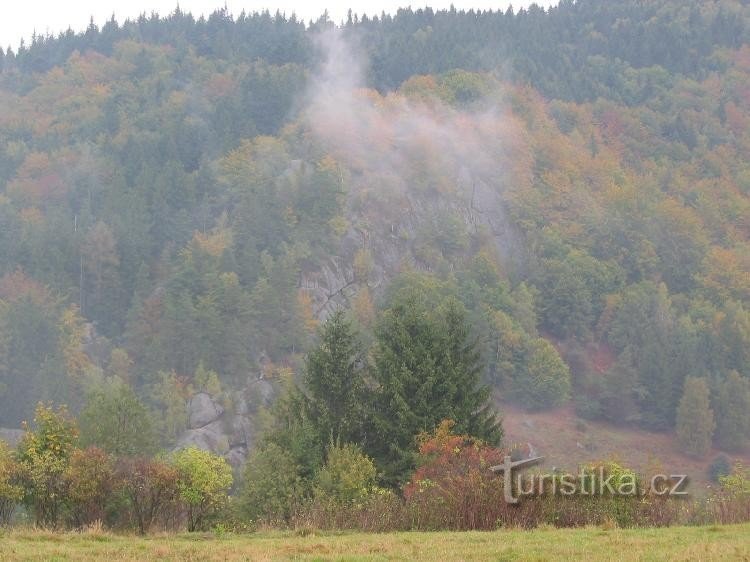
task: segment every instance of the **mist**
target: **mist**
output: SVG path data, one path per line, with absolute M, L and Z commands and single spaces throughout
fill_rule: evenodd
M 321 34 L 317 41 L 323 60 L 319 71 L 310 82 L 303 119 L 318 142 L 350 172 L 350 200 L 364 215 L 376 208 L 392 213 L 388 218 L 397 224 L 399 220 L 417 222 L 441 208 L 457 213 L 475 230 L 481 223 L 489 227 L 502 254 L 507 253 L 510 238 L 505 219 L 503 199 L 507 188 L 528 166 L 528 149 L 520 124 L 506 107 L 500 81 L 465 73 L 447 77 L 443 85 L 428 77 L 412 78 L 397 91 L 383 95 L 366 87 L 368 61 L 355 38 L 345 37 L 341 30 L 333 29 Z M 436 94 L 450 95 L 449 79 L 455 82 L 476 80 L 484 90 L 465 102 L 445 103 Z

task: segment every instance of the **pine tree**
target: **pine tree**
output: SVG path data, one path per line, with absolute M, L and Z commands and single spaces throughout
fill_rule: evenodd
M 416 451 L 415 437 L 422 432 L 431 432 L 443 419 L 452 419 L 464 430 L 471 432 L 476 437 L 497 444 L 502 434 L 500 427 L 487 406 L 488 390 L 480 385 L 479 377 L 482 370 L 478 354 L 474 345 L 470 343 L 463 313 L 455 304 L 448 304 L 443 311 L 428 312 L 427 308 L 418 304 L 416 299 L 406 299 L 384 313 L 377 330 L 374 376 L 378 385 L 374 402 L 372 432 L 366 444 L 369 454 L 378 462 L 385 483 L 392 485 L 401 483 L 413 468 Z
M 482 375 L 484 368 L 476 339 L 470 335 L 465 308 L 454 299 L 450 299 L 445 308 L 445 334 L 450 368 L 446 377 L 453 389 L 454 417 L 456 424 L 456 430 L 462 433 L 478 437 L 493 445 L 498 444 L 502 436 L 502 428 L 489 402 L 491 390 L 489 386 L 481 384 Z
M 747 443 L 747 436 L 750 431 L 750 382 L 739 375 L 736 371 L 732 371 L 723 382 L 719 385 L 716 405 L 717 415 L 716 436 L 718 444 L 723 448 L 730 450 L 742 450 Z
M 639 410 L 635 399 L 641 390 L 638 380 L 638 373 L 635 367 L 631 348 L 627 347 L 618 357 L 616 362 L 604 375 L 604 388 L 600 401 L 603 415 L 606 419 L 616 422 L 631 422 L 639 419 Z
M 688 377 L 685 382 L 683 395 L 678 407 L 676 428 L 678 443 L 683 452 L 698 456 L 703 456 L 710 450 L 712 438 L 716 426 L 713 411 L 710 407 L 709 394 L 709 389 L 704 379 L 695 377 Z
M 360 363 L 363 355 L 351 324 L 342 310 L 337 310 L 326 322 L 321 333 L 320 344 L 307 355 L 306 367 L 303 377 L 308 396 L 306 401 L 310 419 L 315 426 L 321 441 L 339 443 L 355 442 L 360 438 L 362 423 L 364 384 Z

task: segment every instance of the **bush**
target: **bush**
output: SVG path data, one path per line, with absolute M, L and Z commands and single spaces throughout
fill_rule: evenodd
M 726 524 L 732 524 L 750 521 L 750 471 L 738 463 L 734 468 L 731 474 L 719 478 L 721 486 L 719 492 L 707 501 L 708 514 L 706 521 L 713 523 Z
M 20 484 L 20 466 L 16 461 L 12 452 L 1 439 L 0 442 L 0 526 L 9 524 L 16 508 L 23 498 L 23 489 Z
M 326 499 L 338 504 L 354 504 L 365 500 L 375 489 L 376 469 L 372 460 L 363 454 L 359 446 L 352 444 L 346 444 L 342 446 L 335 445 L 328 448 L 326 464 L 317 472 L 313 484 L 315 499 Z
M 737 463 L 729 475 L 721 477 L 719 480 L 723 491 L 733 496 L 740 496 L 750 498 L 750 469 L 746 469 L 742 464 Z
M 302 500 L 304 487 L 298 472 L 299 468 L 290 453 L 273 443 L 269 443 L 251 454 L 246 465 L 241 496 L 241 513 L 252 521 L 287 523 Z
M 381 488 L 375 488 L 372 493 L 360 502 L 352 503 L 333 503 L 325 499 L 321 500 L 315 500 L 302 506 L 291 520 L 295 529 L 354 530 L 365 532 L 385 532 L 412 529 L 411 520 L 408 514 L 403 501 L 397 494 L 392 491 Z
M 76 424 L 68 415 L 67 409 L 63 406 L 55 410 L 50 405 L 40 404 L 36 408 L 34 421 L 36 430 L 30 430 L 24 421 L 26 432 L 19 446 L 18 457 L 22 472 L 22 480 L 24 491 L 24 503 L 32 510 L 37 526 L 57 527 L 66 496 L 66 481 L 65 477 L 78 435 Z
M 708 474 L 712 482 L 719 483 L 721 478 L 731 474 L 732 468 L 729 458 L 723 454 L 719 454 L 712 462 L 709 466 Z
M 585 394 L 579 394 L 574 401 L 574 406 L 576 415 L 583 419 L 592 421 L 601 419 L 603 415 L 602 407 L 598 399 Z
M 231 468 L 224 458 L 196 448 L 189 448 L 181 450 L 174 454 L 172 462 L 179 475 L 178 486 L 180 499 L 186 512 L 188 531 L 194 531 L 201 527 L 209 517 L 216 514 L 228 504 L 228 493 L 233 481 Z
M 124 459 L 118 467 L 117 473 L 122 485 L 122 492 L 127 500 L 130 516 L 141 535 L 147 533 L 157 522 L 161 522 L 163 527 L 167 527 L 175 514 L 176 501 L 179 497 L 178 473 L 175 468 L 160 460 L 143 458 Z
M 479 440 L 465 435 L 452 434 L 453 421 L 444 419 L 432 434 L 423 434 L 420 439 L 418 466 L 410 481 L 403 489 L 407 506 L 418 528 L 437 529 L 492 529 L 496 527 L 501 511 L 508 508 L 503 499 L 502 480 L 489 471 L 489 467 L 502 462 L 503 454 L 500 450 L 487 446 Z
M 96 447 L 90 447 L 83 450 L 77 449 L 72 453 L 69 465 L 65 473 L 66 489 L 66 497 L 71 524 L 76 527 L 83 527 L 98 521 L 105 521 L 107 509 L 111 501 L 116 487 L 114 469 L 112 458 L 104 451 Z

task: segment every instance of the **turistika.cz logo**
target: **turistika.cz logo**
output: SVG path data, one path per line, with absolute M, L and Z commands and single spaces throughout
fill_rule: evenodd
M 490 467 L 490 471 L 503 474 L 504 498 L 508 504 L 517 504 L 520 496 L 558 495 L 563 496 L 616 496 L 631 497 L 648 495 L 667 496 L 686 496 L 687 474 L 656 474 L 648 479 L 640 477 L 633 472 L 612 464 L 607 466 L 601 465 L 582 469 L 578 474 L 564 473 L 529 474 L 525 476 L 521 471 L 542 461 L 544 457 L 539 456 L 515 461 L 509 456 L 505 456 L 502 464 Z

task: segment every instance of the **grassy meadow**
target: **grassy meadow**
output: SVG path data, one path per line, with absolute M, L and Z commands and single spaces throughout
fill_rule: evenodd
M 377 561 L 384 560 L 529 561 L 606 560 L 629 561 L 682 561 L 739 560 L 750 561 L 750 524 L 729 526 L 681 527 L 654 529 L 616 529 L 595 528 L 573 529 L 501 530 L 493 532 L 412 532 L 380 534 L 345 533 L 301 534 L 290 532 L 275 532 L 240 535 L 188 534 L 141 537 L 117 535 L 99 532 L 77 533 L 60 533 L 18 530 L 0 534 L 0 561 L 32 560 L 39 561 L 110 561 L 163 560 L 240 561 L 306 560 Z

